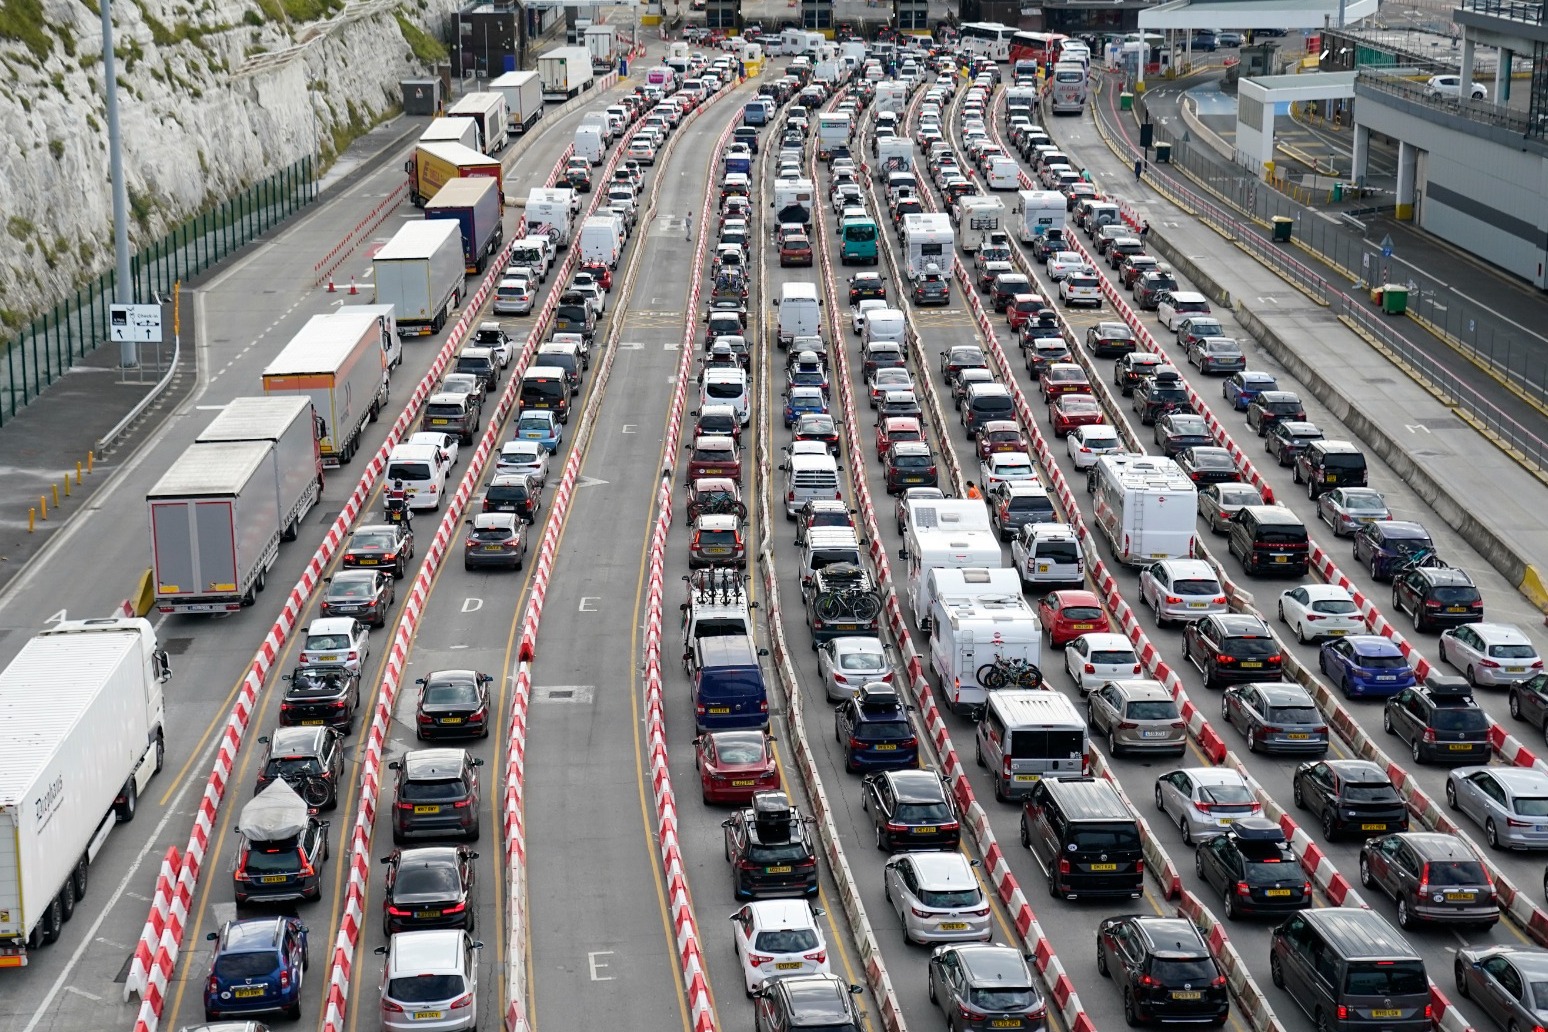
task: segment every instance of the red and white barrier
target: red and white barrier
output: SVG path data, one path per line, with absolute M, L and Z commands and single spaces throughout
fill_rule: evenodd
M 146 995 L 149 983 L 149 973 L 155 963 L 154 958 L 170 916 L 174 887 L 178 882 L 182 862 L 180 853 L 176 846 L 170 846 L 164 856 L 153 897 L 150 914 L 134 952 L 122 995 L 123 1000 L 127 1002 L 132 994 Z M 162 974 L 158 991 L 164 993 L 166 980 L 171 975 L 168 970 Z

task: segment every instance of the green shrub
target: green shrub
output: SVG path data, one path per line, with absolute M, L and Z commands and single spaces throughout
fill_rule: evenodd
M 31 53 L 40 59 L 48 57 L 52 48 L 52 40 L 45 30 L 45 19 L 41 0 L 0 0 L 0 39 L 8 39 L 23 43 Z
M 416 58 L 426 65 L 433 65 L 447 60 L 448 52 L 443 44 L 400 13 L 394 13 L 399 26 L 401 34 L 410 47 Z

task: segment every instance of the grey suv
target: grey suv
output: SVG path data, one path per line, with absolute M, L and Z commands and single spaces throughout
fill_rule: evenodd
M 1009 1028 L 1035 1032 L 1045 1027 L 1045 1002 L 1021 953 L 1013 947 L 996 944 L 961 943 L 939 946 L 931 956 L 928 971 L 928 996 L 944 1012 L 949 1032 L 989 1032 Z
M 815 974 L 768 980 L 755 994 L 755 1032 L 792 1032 L 804 1028 L 816 1028 L 826 1032 L 861 1032 L 862 1026 L 857 1009 L 851 997 L 864 992 L 863 986 L 846 983 L 832 974 Z
M 1460 836 L 1433 832 L 1406 832 L 1368 839 L 1360 850 L 1359 866 L 1361 882 L 1366 888 L 1379 889 L 1396 901 L 1398 923 L 1407 930 L 1426 924 L 1470 924 L 1487 931 L 1499 921 L 1500 912 L 1496 890 L 1480 859 Z

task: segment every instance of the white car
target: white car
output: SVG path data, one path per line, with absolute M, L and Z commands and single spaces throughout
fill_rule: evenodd
M 1177 331 L 1182 320 L 1194 316 L 1207 316 L 1212 314 L 1207 297 L 1195 291 L 1162 291 L 1158 299 L 1156 312 L 1158 320 L 1170 330 Z
M 859 301 L 851 310 L 851 319 L 853 332 L 858 335 L 863 334 L 867 313 L 872 310 L 886 309 L 890 306 L 886 299 L 866 298 Z
M 496 474 L 524 473 L 535 479 L 540 486 L 546 486 L 550 464 L 549 454 L 539 441 L 531 440 L 515 440 L 504 443 L 496 459 Z
M 1138 677 L 1142 670 L 1140 661 L 1128 639 L 1123 634 L 1109 633 L 1085 633 L 1070 641 L 1065 650 L 1065 665 L 1072 680 L 1083 697 L 1098 688 L 1108 680 Z
M 607 293 L 595 279 L 588 273 L 583 272 L 577 274 L 573 282 L 566 288 L 566 292 L 574 292 L 584 294 L 599 319 L 605 314 L 607 301 Z
M 906 941 L 920 943 L 967 941 L 989 941 L 992 936 L 989 906 L 971 861 L 959 851 L 905 853 L 896 855 L 886 863 L 884 870 L 884 889 L 886 898 L 897 911 Z
M 731 915 L 735 951 L 743 973 L 746 992 L 751 995 L 772 978 L 829 973 L 827 946 L 817 921 L 823 912 L 801 899 L 766 899 L 748 903 Z
M 642 134 L 636 134 L 632 139 L 627 149 L 627 153 L 629 157 L 644 165 L 653 165 L 656 155 L 656 146 L 652 137 L 648 137 Z
M 1439 74 L 1430 77 L 1426 84 L 1427 95 L 1431 98 L 1442 97 L 1459 98 L 1461 91 L 1461 76 L 1457 74 Z M 1481 83 L 1474 81 L 1470 87 L 1470 97 L 1475 100 L 1485 100 L 1488 96 L 1487 88 Z
M 1445 630 L 1440 636 L 1439 657 L 1461 671 L 1469 682 L 1475 685 L 1510 685 L 1526 680 L 1542 672 L 1544 664 L 1530 640 L 1517 626 L 1499 623 L 1471 623 Z
M 1295 634 L 1298 641 L 1304 644 L 1320 639 L 1366 633 L 1366 626 L 1359 610 L 1350 593 L 1344 588 L 1328 584 L 1310 583 L 1285 590 L 1281 595 L 1278 604 L 1278 616 Z
M 369 627 L 353 617 L 319 617 L 309 624 L 298 660 L 300 666 L 341 665 L 355 672 L 361 671 L 370 653 L 369 640 Z
M 999 452 L 991 454 L 987 459 L 980 461 L 980 486 L 985 491 L 999 483 L 1021 482 L 1038 483 L 1039 477 L 1028 452 Z
M 1072 272 L 1091 269 L 1084 259 L 1078 252 L 1070 251 L 1063 251 L 1054 253 L 1048 260 L 1047 265 L 1048 275 L 1050 279 L 1056 282 L 1060 281 Z
M 1235 769 L 1216 767 L 1194 767 L 1177 769 L 1159 777 L 1155 784 L 1155 801 L 1157 808 L 1179 827 L 1184 843 L 1195 844 L 1225 834 L 1236 819 L 1260 815 L 1262 807 L 1241 775 Z
M 1151 607 L 1158 627 L 1170 621 L 1189 622 L 1209 616 L 1227 612 L 1228 604 L 1224 590 L 1211 566 L 1202 559 L 1169 559 L 1155 562 L 1143 568 L 1140 573 L 1140 602 Z
M 1123 445 L 1116 428 L 1110 425 L 1082 425 L 1066 437 L 1067 447 L 1070 458 L 1076 469 L 1087 469 L 1095 465 L 1100 456 L 1107 454 L 1116 454 L 1123 451 Z
M 1101 283 L 1096 273 L 1084 269 L 1069 271 L 1059 282 L 1059 298 L 1066 307 L 1077 305 L 1090 305 L 1100 308 L 1102 304 Z
M 413 434 L 403 443 L 414 444 L 429 444 L 440 448 L 446 454 L 449 466 L 455 466 L 459 459 L 459 451 L 460 441 L 458 435 L 431 431 L 421 431 Z

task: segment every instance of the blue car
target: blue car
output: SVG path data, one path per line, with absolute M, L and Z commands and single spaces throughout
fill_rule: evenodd
M 229 921 L 220 930 L 207 936 L 215 945 L 204 993 L 205 1022 L 272 1012 L 282 1012 L 288 1020 L 300 1020 L 302 974 L 309 964 L 307 929 L 298 918 L 281 916 Z
M 562 442 L 563 428 L 557 417 L 551 410 L 525 410 L 520 413 L 513 434 L 513 440 L 528 440 L 537 441 L 549 454 L 554 454 Z
M 1398 568 L 1424 556 L 1434 554 L 1435 546 L 1426 529 L 1419 522 L 1386 520 L 1365 524 L 1352 535 L 1354 561 L 1365 566 L 1372 578 L 1381 581 L 1391 581 Z
M 1394 642 L 1380 635 L 1353 635 L 1325 641 L 1319 652 L 1319 666 L 1323 674 L 1349 698 L 1362 697 L 1389 697 L 1415 685 L 1416 677 L 1408 660 Z
M 844 749 L 846 770 L 852 772 L 911 769 L 918 765 L 918 740 L 910 724 L 905 706 L 892 685 L 877 682 L 861 686 L 853 697 L 835 708 L 835 737 Z
M 1251 403 L 1261 392 L 1278 390 L 1279 386 L 1275 377 L 1267 373 L 1251 371 L 1242 371 L 1226 378 L 1222 385 L 1222 396 L 1238 411 L 1245 411 Z
M 822 388 L 814 386 L 795 386 L 788 389 L 784 413 L 784 425 L 788 428 L 793 427 L 801 415 L 808 413 L 828 413 L 828 407 Z

